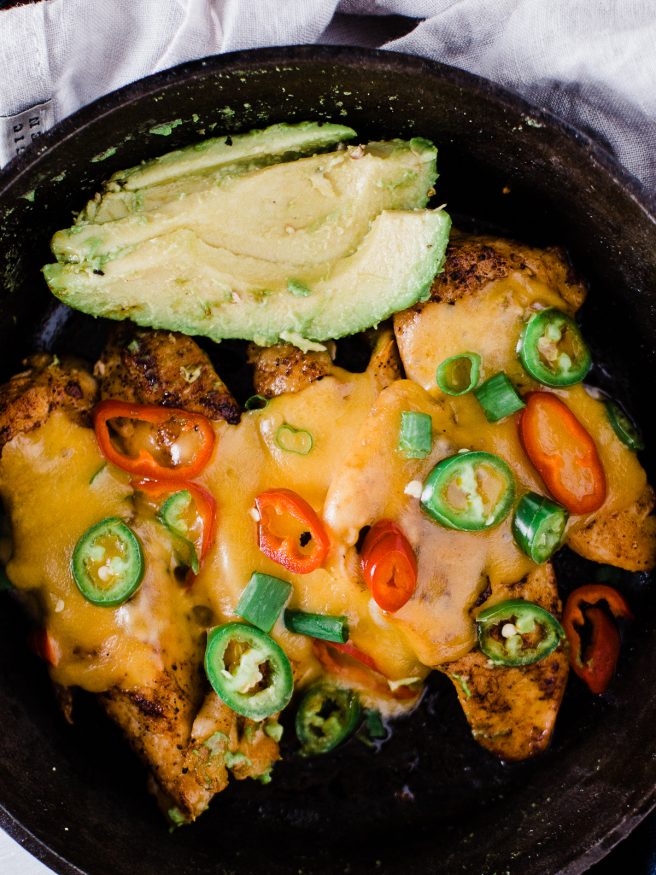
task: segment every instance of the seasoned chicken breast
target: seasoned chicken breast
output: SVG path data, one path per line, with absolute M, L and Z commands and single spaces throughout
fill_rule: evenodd
M 239 422 L 240 412 L 238 404 L 213 367 L 208 357 L 193 339 L 184 334 L 138 328 L 128 323 L 122 323 L 113 329 L 108 343 L 94 370 L 100 382 L 102 397 L 140 403 L 182 408 L 203 415 L 212 420 L 224 420 L 231 423 Z
M 326 377 L 343 375 L 345 371 L 334 364 L 329 351 L 304 351 L 291 344 L 277 344 L 268 348 L 249 344 L 248 361 L 253 367 L 253 380 L 256 393 L 269 398 L 288 392 L 299 392 L 312 383 Z M 374 378 L 376 384 L 380 390 L 402 375 L 402 368 L 392 330 L 387 327 L 367 332 L 367 338 L 371 345 L 371 354 L 367 370 Z
M 563 253 L 557 249 L 537 250 L 512 241 L 454 233 L 449 244 L 444 271 L 433 283 L 430 301 L 395 315 L 394 327 L 401 358 L 408 376 L 432 394 L 445 398 L 436 386 L 436 367 L 447 358 L 469 350 L 480 354 L 482 362 L 481 382 L 503 370 L 521 392 L 543 389 L 522 368 L 515 349 L 527 317 L 545 307 L 555 307 L 572 316 L 584 301 L 586 287 L 577 279 Z M 590 397 L 579 384 L 566 389 L 554 389 L 594 438 L 608 480 L 608 495 L 602 507 L 591 515 L 573 516 L 567 526 L 567 544 L 585 558 L 633 570 L 645 570 L 656 565 L 656 519 L 652 516 L 655 495 L 635 454 L 620 442 L 611 427 L 602 401 Z M 543 493 L 547 490 L 538 478 L 536 491 Z M 476 401 L 463 400 L 463 407 L 478 405 Z
M 463 711 L 477 742 L 503 760 L 523 760 L 543 751 L 549 744 L 566 685 L 569 669 L 565 643 L 544 659 L 529 666 L 515 667 L 492 665 L 480 650 L 476 649 L 439 669 L 453 681 Z M 562 613 L 555 575 L 550 564 L 538 567 L 516 583 L 493 587 L 491 596 L 478 608 L 477 612 L 507 599 L 524 599 L 536 603 L 557 617 Z
M 17 435 L 29 432 L 43 424 L 54 410 L 63 409 L 82 421 L 86 420 L 89 412 L 97 398 L 98 390 L 97 383 L 84 363 L 77 359 L 69 358 L 60 361 L 57 356 L 38 354 L 25 360 L 26 370 L 16 375 L 0 388 L 0 454 L 4 445 Z
M 69 559 L 58 554 L 50 593 L 40 594 L 48 632 L 48 654 L 53 680 L 71 718 L 70 687 L 78 681 L 97 692 L 103 709 L 120 726 L 133 749 L 148 766 L 159 798 L 164 799 L 178 821 L 195 819 L 207 806 L 213 795 L 227 785 L 229 772 L 240 778 L 265 775 L 278 756 L 278 742 L 260 726 L 250 726 L 210 694 L 202 667 L 205 621 L 210 622 L 212 613 L 172 577 L 172 552 L 157 523 L 134 521 L 134 497 L 126 475 L 106 472 L 90 426 L 90 412 L 98 396 L 156 404 L 183 406 L 216 418 L 238 419 L 239 409 L 205 355 L 190 337 L 125 329 L 116 331 L 96 368 L 98 382 L 80 362 L 42 355 L 28 359 L 29 368 L 0 389 L 0 449 L 10 442 L 12 451 L 4 461 L 10 487 L 5 496 L 18 542 L 34 542 L 30 511 L 43 478 L 27 477 L 22 466 L 26 457 L 41 458 L 53 477 L 67 486 L 60 494 L 62 512 L 66 517 L 68 505 L 78 505 L 77 489 L 86 494 L 86 512 L 90 519 L 116 514 L 131 521 L 150 556 L 143 583 L 121 619 L 84 601 L 70 586 Z M 69 601 L 77 599 L 88 618 L 72 641 L 67 615 Z M 24 594 L 23 577 L 34 587 L 31 572 L 20 563 L 12 571 Z M 178 624 L 184 614 L 201 617 L 198 623 Z M 53 466 L 43 451 L 46 444 L 61 468 Z M 85 458 L 78 459 L 76 449 L 80 442 L 88 448 Z

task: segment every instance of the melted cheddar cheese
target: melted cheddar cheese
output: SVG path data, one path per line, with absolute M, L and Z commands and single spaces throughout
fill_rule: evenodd
M 372 375 L 337 372 L 297 393 L 275 397 L 264 410 L 245 413 L 239 425 L 215 424 L 217 439 L 214 456 L 199 480 L 217 498 L 217 539 L 191 589 L 182 587 L 175 576 L 173 548 L 167 530 L 136 499 L 127 475 L 104 463 L 92 432 L 55 411 L 41 428 L 7 443 L 0 461 L 0 489 L 12 520 L 13 554 L 7 570 L 16 587 L 33 595 L 61 657 L 51 673 L 57 682 L 96 691 L 137 686 L 178 661 L 201 658 L 206 628 L 235 619 L 238 600 L 254 570 L 288 579 L 294 588 L 289 607 L 315 612 L 347 615 L 353 644 L 371 656 L 390 680 L 422 679 L 430 669 L 463 656 L 476 644 L 472 609 L 487 588 L 517 581 L 535 567 L 516 545 L 511 532 L 511 515 L 495 529 L 474 534 L 441 528 L 422 513 L 412 482 L 423 481 L 435 463 L 461 449 L 487 450 L 507 460 L 515 475 L 518 491 L 546 491 L 520 445 L 515 418 L 490 425 L 474 396 L 449 397 L 435 386 L 435 368 L 446 357 L 470 350 L 481 354 L 487 377 L 503 369 L 523 391 L 534 387 L 517 360 L 515 348 L 526 312 L 536 304 L 567 309 L 561 298 L 543 284 L 516 277 L 495 283 L 486 295 L 460 301 L 456 306 L 429 304 L 414 313 L 398 339 L 408 376 L 380 392 Z M 119 516 L 131 525 L 143 543 L 147 571 L 138 593 L 118 608 L 96 607 L 83 599 L 71 575 L 71 556 L 77 540 L 93 524 L 109 516 Z M 305 498 L 323 518 L 331 534 L 331 551 L 323 567 L 306 575 L 292 574 L 263 555 L 258 547 L 254 500 L 261 491 L 278 487 L 290 488 Z M 382 518 L 396 519 L 416 551 L 419 581 L 414 596 L 393 616 L 376 607 L 362 578 L 356 544 L 363 528 Z M 606 473 L 609 493 L 599 514 L 631 505 L 643 492 L 647 478 L 635 456 L 615 437 L 602 404 L 577 386 L 557 391 L 595 439 Z M 433 451 L 427 460 L 406 459 L 397 449 L 401 412 L 410 410 L 430 414 L 433 426 Z M 272 633 L 293 661 L 297 687 L 321 673 L 310 639 L 288 632 L 279 618 Z M 277 429 L 285 423 L 313 434 L 313 448 L 306 457 L 281 450 L 275 439 Z M 569 528 L 580 526 L 591 518 L 571 518 Z

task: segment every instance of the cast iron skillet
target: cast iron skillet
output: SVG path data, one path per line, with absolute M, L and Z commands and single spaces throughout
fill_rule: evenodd
M 96 710 L 91 697 L 80 699 L 75 727 L 67 727 L 59 715 L 43 669 L 24 647 L 25 623 L 9 597 L 3 594 L 0 613 L 0 714 L 0 798 L 3 827 L 58 872 L 118 875 L 201 873 L 429 873 L 579 873 L 600 858 L 638 823 L 656 802 L 656 650 L 653 645 L 656 610 L 645 576 L 619 574 L 612 577 L 631 597 L 639 618 L 625 643 L 618 679 L 607 696 L 593 700 L 575 679 L 570 684 L 551 749 L 536 761 L 512 766 L 500 764 L 473 742 L 449 684 L 437 674 L 416 714 L 397 723 L 393 737 L 376 754 L 354 739 L 342 751 L 315 761 L 302 761 L 287 741 L 287 755 L 267 788 L 248 781 L 230 788 L 195 825 L 169 835 L 144 787 L 144 772 L 118 734 Z M 492 84 L 442 65 L 390 53 L 317 46 L 238 53 L 191 63 L 133 84 L 80 111 L 38 141 L 0 177 L 0 323 L 3 379 L 17 369 L 23 356 L 38 347 L 96 355 L 105 325 L 54 305 L 38 271 L 48 257 L 48 239 L 113 171 L 208 135 L 240 131 L 283 120 L 323 119 L 349 123 L 366 138 L 423 135 L 440 146 L 439 196 L 462 226 L 507 233 L 532 244 L 564 243 L 592 288 L 582 319 L 598 363 L 592 379 L 620 393 L 646 425 L 647 446 L 656 447 L 650 412 L 656 354 L 656 206 L 634 180 L 586 137 Z M 565 556 L 558 565 L 562 590 L 606 575 L 603 569 Z M 230 344 L 218 348 L 221 373 L 230 381 L 232 354 Z M 654 479 L 653 450 L 643 458 Z

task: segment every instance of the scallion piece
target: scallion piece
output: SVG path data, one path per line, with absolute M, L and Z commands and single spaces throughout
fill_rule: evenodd
M 314 444 L 312 435 L 309 431 L 296 428 L 287 423 L 283 423 L 276 432 L 275 439 L 277 446 L 284 451 L 294 453 L 300 455 L 308 455 L 312 449 Z
M 517 544 L 530 559 L 538 564 L 546 562 L 560 546 L 564 534 L 568 516 L 566 509 L 550 499 L 530 491 L 523 496 L 517 507 L 513 521 L 512 530 Z
M 337 643 L 347 643 L 349 636 L 347 617 L 312 613 L 296 610 L 286 609 L 284 615 L 284 622 L 287 630 L 306 636 Z
M 484 382 L 481 386 L 474 390 L 474 394 L 483 409 L 488 422 L 496 422 L 524 408 L 526 405 L 516 391 L 512 383 L 504 372 L 500 372 Z
M 411 411 L 402 411 L 401 416 L 401 423 L 398 446 L 399 451 L 408 458 L 417 459 L 424 459 L 430 454 L 432 447 L 432 419 L 429 414 Z
M 268 405 L 269 401 L 267 398 L 261 395 L 254 395 L 249 397 L 246 401 L 244 406 L 247 411 L 259 410 L 263 409 Z
M 636 451 L 643 450 L 645 446 L 641 433 L 637 426 L 619 404 L 611 400 L 605 402 L 606 411 L 610 423 L 615 433 L 622 443 L 626 445 L 630 450 Z
M 481 359 L 477 353 L 466 352 L 447 358 L 438 366 L 436 374 L 437 385 L 444 393 L 454 396 L 458 396 L 468 393 L 476 387 L 479 382 Z
M 274 625 L 292 591 L 292 587 L 290 583 L 275 577 L 258 572 L 254 572 L 242 594 L 236 609 L 236 613 L 248 622 L 265 632 L 270 632 Z

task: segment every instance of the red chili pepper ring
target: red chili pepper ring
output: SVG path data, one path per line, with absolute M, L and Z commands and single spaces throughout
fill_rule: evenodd
M 603 693 L 609 685 L 615 672 L 620 650 L 620 637 L 617 625 L 613 618 L 633 619 L 633 615 L 625 599 L 613 588 L 600 584 L 590 584 L 578 588 L 569 595 L 564 612 L 563 625 L 570 647 L 570 664 L 575 673 L 584 681 L 593 693 Z M 581 633 L 586 621 L 591 625 L 591 633 L 589 642 L 584 654 Z M 606 604 L 612 617 L 601 607 L 600 603 Z

